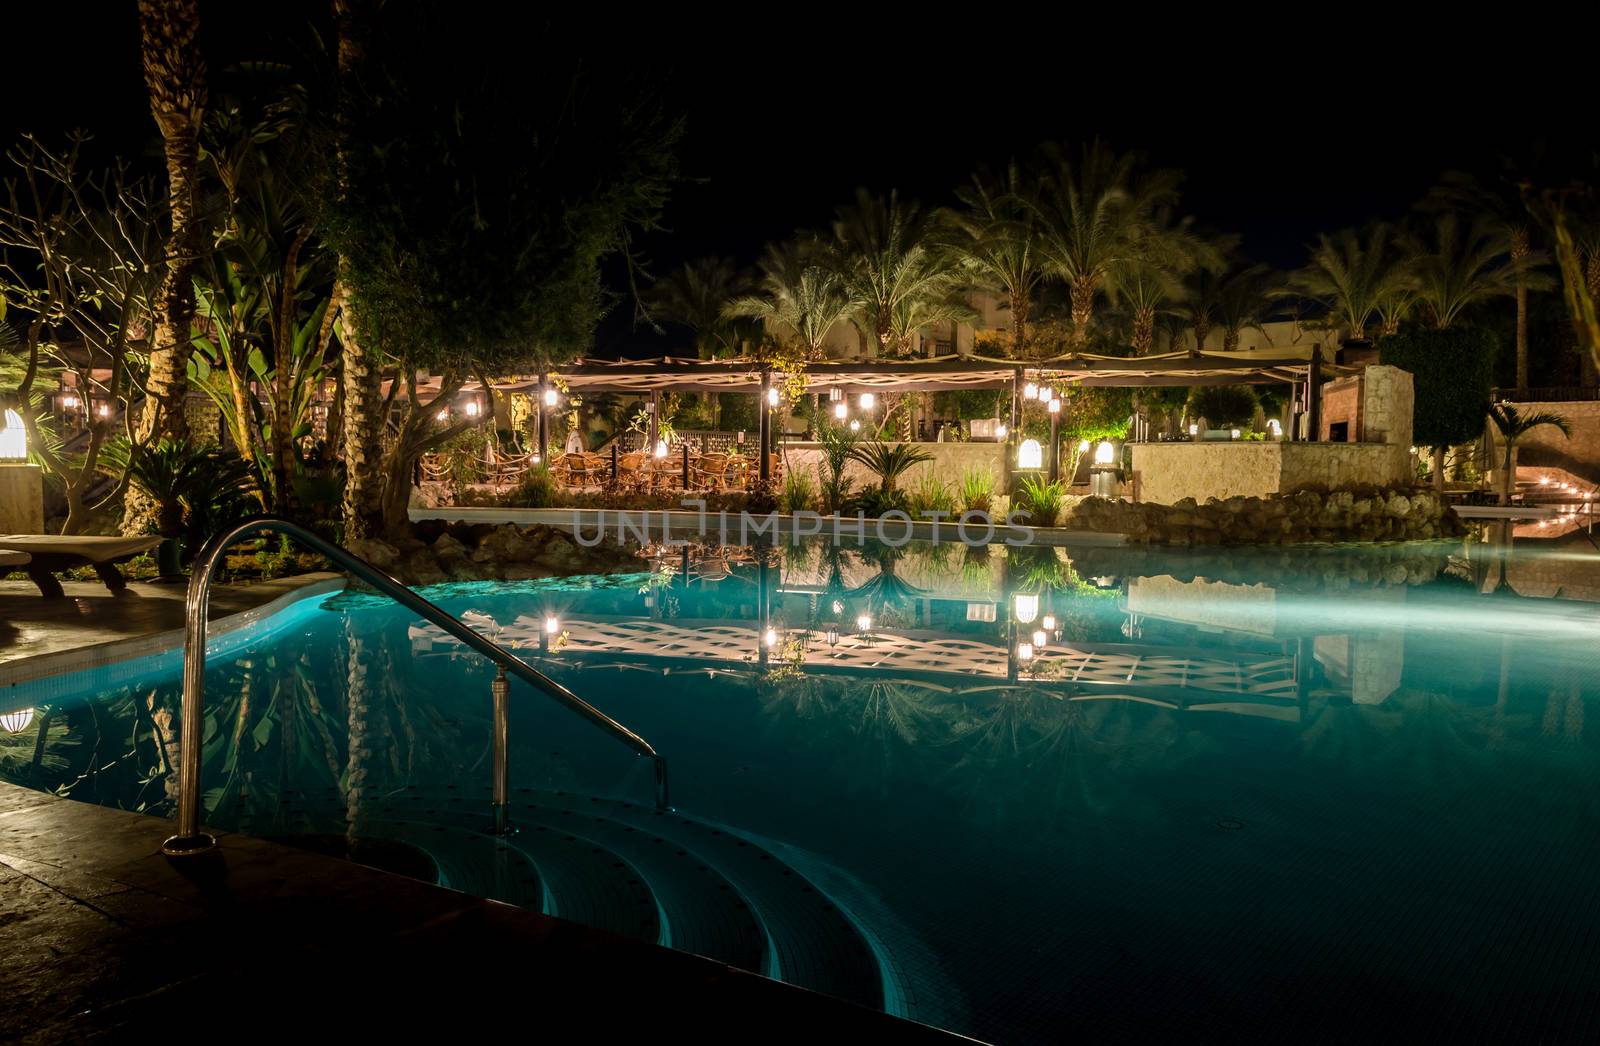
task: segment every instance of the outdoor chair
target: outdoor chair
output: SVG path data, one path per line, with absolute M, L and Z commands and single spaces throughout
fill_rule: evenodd
M 0 535 L 0 553 L 22 553 L 29 560 L 21 565 L 45 598 L 63 598 L 64 591 L 53 572 L 89 565 L 111 592 L 122 592 L 127 582 L 116 566 L 160 545 L 163 539 L 159 537 L 75 536 L 34 535 Z
M 617 461 L 617 485 L 624 488 L 635 487 L 641 483 L 643 478 L 641 472 L 645 455 L 641 452 L 631 452 L 620 455 Z
M 726 485 L 729 457 L 727 453 L 707 453 L 699 456 L 691 461 L 691 479 L 696 489 L 719 489 Z

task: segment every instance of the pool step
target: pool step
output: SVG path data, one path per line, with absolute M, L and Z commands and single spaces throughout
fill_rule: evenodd
M 867 942 L 825 892 L 769 851 L 728 828 L 650 806 L 559 791 L 523 788 L 514 792 L 511 817 L 518 832 L 504 841 L 484 833 L 489 817 L 488 790 L 427 790 L 409 787 L 366 803 L 358 821 L 362 835 L 405 843 L 426 853 L 437 865 L 443 885 L 690 952 L 874 1008 L 884 1005 L 882 970 Z M 347 811 L 337 793 L 290 796 L 273 824 L 273 832 L 343 833 Z

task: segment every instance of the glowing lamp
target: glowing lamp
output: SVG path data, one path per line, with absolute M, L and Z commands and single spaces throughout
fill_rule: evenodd
M 15 734 L 27 729 L 34 719 L 35 711 L 32 707 L 28 707 L 0 714 L 0 728 L 8 733 Z
M 1034 647 L 1029 643 L 1019 643 L 1017 650 L 1017 657 L 1019 661 L 1028 661 L 1032 659 L 1034 655 Z
M 856 626 L 858 631 L 865 632 L 871 628 L 872 622 L 870 615 L 863 613 L 856 618 Z
M 837 628 L 831 626 L 826 630 L 825 638 L 827 643 L 830 648 L 836 646 L 839 640 L 839 633 Z
M 20 415 L 14 410 L 8 408 L 4 411 L 3 420 L 0 424 L 0 461 L 24 461 L 27 457 L 27 443 L 26 432 Z
M 1088 451 L 1090 449 L 1091 445 L 1090 441 L 1086 439 L 1080 441 L 1078 448 L 1078 452 L 1081 453 Z
M 1057 626 L 1057 621 L 1053 614 L 1046 614 L 1043 618 L 1041 622 L 1042 627 L 1048 631 L 1055 631 Z
M 1014 615 L 1017 621 L 1023 624 L 1032 623 L 1038 615 L 1039 605 L 1037 594 L 1017 593 L 1014 598 Z
M 764 643 L 768 648 L 772 648 L 776 646 L 778 641 L 778 634 L 774 629 L 768 628 L 764 634 Z
M 537 452 L 530 454 L 530 460 L 532 464 L 537 465 L 541 463 L 541 456 Z
M 102 403 L 96 409 L 96 414 L 101 418 L 109 417 L 111 413 L 110 405 Z
M 1029 382 L 1024 386 L 1023 393 L 1024 400 L 1037 400 L 1039 396 L 1039 386 L 1033 382 Z
M 1550 480 L 1548 476 L 1541 476 L 1538 482 L 1542 485 L 1550 485 Z M 8 417 L 11 413 L 8 410 Z
M 556 389 L 552 388 L 548 388 L 544 390 L 543 397 L 544 404 L 551 407 L 556 406 L 558 401 L 558 394 Z
M 875 394 L 868 392 L 859 395 L 859 405 L 864 410 L 871 410 L 875 405 Z
M 67 394 L 62 396 L 61 405 L 64 409 L 76 409 L 79 405 L 79 400 L 75 395 Z
M 835 404 L 834 410 L 834 414 L 837 419 L 842 420 L 848 416 L 848 405 L 842 400 Z
M 474 417 L 478 415 L 480 408 L 476 400 L 466 402 L 465 413 L 470 417 Z
M 1043 648 L 1047 642 L 1047 633 L 1043 630 L 1036 630 L 1033 634 L 1032 638 L 1034 647 Z
M 1053 415 L 1060 413 L 1061 403 L 1061 399 L 1050 399 L 1047 405 L 1048 412 Z
M 436 413 L 436 419 L 440 421 L 447 421 L 449 417 L 449 408 L 444 408 Z
M 1241 430 L 1236 428 L 1230 430 L 1230 438 L 1236 440 L 1240 438 Z
M 654 448 L 654 457 L 659 459 L 667 456 L 669 448 L 666 439 L 658 439 Z
M 856 419 L 852 419 L 849 424 L 849 427 L 852 432 L 857 432 L 860 428 L 860 422 Z
M 1188 433 L 1190 436 L 1194 436 L 1198 434 L 1198 425 L 1195 423 L 1191 423 L 1188 427 Z
M 1022 469 L 1037 469 L 1042 467 L 1042 449 L 1040 443 L 1033 439 L 1025 439 L 1020 446 L 1018 453 L 1018 467 Z
M 769 406 L 774 408 L 778 406 L 779 402 L 779 390 L 774 387 L 767 389 L 767 402 Z
M 551 636 L 559 632 L 560 626 L 559 618 L 553 615 L 545 617 L 544 624 L 544 631 Z
M 1009 430 L 1007 424 L 1001 423 L 996 426 L 995 431 L 997 440 L 1004 440 L 1008 437 Z
M 1281 422 L 1275 418 L 1267 420 L 1267 427 L 1274 437 L 1280 437 L 1282 431 Z
M 1094 461 L 1096 465 L 1110 465 L 1115 461 L 1116 451 L 1114 444 L 1109 441 L 1102 441 L 1096 446 Z
M 832 612 L 836 615 L 841 615 L 844 611 L 844 605 L 842 601 L 838 600 L 834 600 L 831 605 Z

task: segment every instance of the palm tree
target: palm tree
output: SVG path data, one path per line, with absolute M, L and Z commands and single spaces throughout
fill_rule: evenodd
M 809 358 L 820 358 L 827 334 L 837 323 L 847 321 L 856 310 L 858 303 L 850 295 L 836 270 L 820 262 L 815 244 L 804 241 L 788 245 L 770 247 L 760 264 L 762 273 L 756 293 L 737 298 L 727 304 L 723 314 L 729 318 L 750 318 L 760 320 L 773 336 L 796 346 Z
M 831 261 L 856 307 L 851 317 L 864 338 L 877 346 L 878 352 L 896 356 L 907 351 L 914 333 L 931 322 L 946 322 L 961 315 L 960 272 L 953 255 L 936 249 L 929 218 L 916 203 L 901 200 L 894 191 L 884 198 L 859 189 L 852 205 L 840 208 L 833 229 L 835 241 L 830 252 Z M 906 325 L 927 318 L 919 327 Z
M 142 64 L 153 116 L 162 136 L 168 180 L 170 232 L 162 281 L 154 305 L 146 405 L 136 431 L 141 444 L 156 435 L 181 440 L 188 434 L 184 404 L 187 393 L 191 322 L 194 312 L 193 271 L 204 245 L 204 224 L 198 212 L 199 188 L 199 139 L 207 98 L 206 66 L 200 49 L 198 0 L 139 0 Z M 154 509 L 141 489 L 129 485 L 123 527 L 129 534 L 145 530 Z
M 1497 229 L 1504 244 L 1512 272 L 1516 311 L 1516 382 L 1518 392 L 1526 392 L 1529 381 L 1527 295 L 1532 286 L 1530 281 L 1544 259 L 1533 246 L 1534 224 L 1523 196 L 1523 175 L 1504 162 L 1496 178 L 1487 182 L 1464 172 L 1448 172 L 1431 194 L 1432 201 L 1441 206 L 1462 210 L 1483 218 Z
M 647 297 L 648 312 L 654 319 L 688 328 L 693 335 L 695 347 L 701 359 L 714 359 L 720 354 L 737 354 L 742 333 L 724 312 L 728 303 L 751 293 L 754 288 L 750 276 L 735 265 L 732 259 L 712 257 L 689 262 L 655 282 Z
M 1142 170 L 1143 157 L 1136 153 L 1118 154 L 1096 140 L 1073 157 L 1057 147 L 1046 149 L 1047 169 L 1037 207 L 1043 232 L 1044 254 L 1055 272 L 1067 283 L 1071 298 L 1072 340 L 1076 347 L 1087 343 L 1096 298 L 1119 268 L 1152 256 L 1161 240 L 1157 217 L 1177 202 L 1181 174 L 1173 169 Z
M 917 464 L 934 460 L 931 454 L 910 443 L 888 443 L 875 441 L 850 448 L 849 458 L 858 462 L 879 476 L 881 489 L 885 494 L 895 491 L 898 481 L 909 469 Z
M 1262 325 L 1270 311 L 1275 291 L 1275 278 L 1266 266 L 1252 265 L 1230 274 L 1221 281 L 1217 289 L 1216 308 L 1218 322 L 1223 332 L 1223 351 L 1237 351 L 1242 331 L 1248 329 L 1263 330 Z
M 1500 499 L 1502 505 L 1509 504 L 1513 481 L 1512 474 L 1516 442 L 1534 429 L 1545 426 L 1554 426 L 1570 438 L 1571 432 L 1568 422 L 1563 416 L 1547 412 L 1532 412 L 1524 414 L 1511 402 L 1490 405 L 1489 417 L 1504 444 L 1503 472 Z
M 1157 315 L 1187 296 L 1184 277 L 1197 270 L 1214 270 L 1222 264 L 1222 245 L 1205 240 L 1192 231 L 1190 219 L 1175 220 L 1168 209 L 1163 209 L 1152 220 L 1152 234 L 1147 239 L 1145 252 L 1113 267 L 1106 284 L 1107 295 L 1113 303 L 1123 306 L 1132 321 L 1130 342 L 1135 356 L 1147 355 L 1153 350 Z
M 1182 294 L 1178 297 L 1174 311 L 1179 323 L 1173 332 L 1173 345 L 1184 330 L 1192 331 L 1196 340 L 1191 353 L 1196 355 L 1204 350 L 1206 341 L 1218 318 L 1223 281 L 1219 273 L 1209 269 L 1202 269 L 1192 273 L 1185 281 Z
M 1410 264 L 1416 297 L 1433 327 L 1447 329 L 1466 307 L 1486 298 L 1514 294 L 1517 286 L 1526 286 L 1526 280 L 1518 280 L 1514 266 L 1500 263 L 1507 252 L 1502 232 L 1481 216 L 1464 224 L 1455 212 L 1444 212 L 1435 217 L 1431 228 L 1411 231 L 1404 239 L 1412 258 Z
M 1349 229 L 1333 236 L 1323 235 L 1312 252 L 1309 265 L 1293 276 L 1292 285 L 1306 295 L 1322 302 L 1343 321 L 1352 340 L 1364 340 L 1374 316 L 1382 316 L 1385 327 L 1399 322 L 1408 276 L 1392 229 L 1387 223 L 1375 223 L 1363 235 Z
M 1001 176 L 982 170 L 973 176 L 971 184 L 955 191 L 961 206 L 941 211 L 943 245 L 960 258 L 974 284 L 1002 297 L 1010 313 L 1012 358 L 1025 359 L 1028 322 L 1034 297 L 1046 271 L 1032 184 L 1013 161 Z

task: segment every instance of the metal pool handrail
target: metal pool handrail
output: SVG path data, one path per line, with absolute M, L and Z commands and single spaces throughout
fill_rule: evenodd
M 493 641 L 487 639 L 372 564 L 289 521 L 273 517 L 254 517 L 212 537 L 194 562 L 187 591 L 179 781 L 179 833 L 165 841 L 162 851 L 171 857 L 205 853 L 215 845 L 214 838 L 200 831 L 200 790 L 203 723 L 205 650 L 210 589 L 215 569 L 226 549 L 246 536 L 274 532 L 283 534 L 325 557 L 486 657 L 500 669 L 492 689 L 494 700 L 494 831 L 502 835 L 508 830 L 509 776 L 506 761 L 506 698 L 509 688 L 504 676 L 510 673 L 596 726 L 654 763 L 657 808 L 668 809 L 667 763 L 647 741 Z

